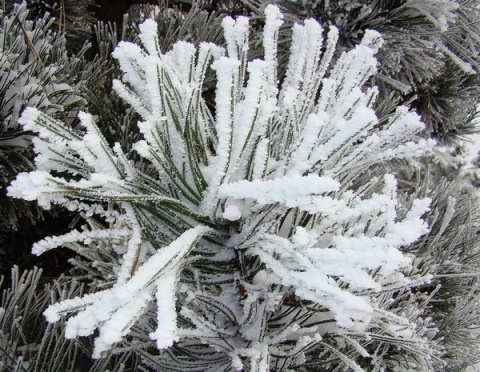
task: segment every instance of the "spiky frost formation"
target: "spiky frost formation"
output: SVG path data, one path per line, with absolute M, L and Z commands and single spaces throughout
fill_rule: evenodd
M 42 240 L 33 247 L 35 253 L 78 242 L 88 245 L 95 239 L 109 240 L 120 257 L 113 271 L 117 282 L 109 289 L 56 303 L 44 313 L 52 323 L 73 312 L 66 325 L 67 339 L 100 332 L 95 341 L 94 357 L 98 358 L 118 343 L 139 353 L 147 365 L 157 369 L 218 371 L 227 368 L 261 371 L 309 366 L 318 369 L 318 352 L 326 353 L 322 369 L 344 366 L 357 369 L 372 359 L 372 366 L 409 365 L 432 371 L 432 358 L 438 351 L 429 341 L 429 327 L 412 297 L 409 310 L 402 311 L 389 301 L 396 294 L 427 281 L 429 276 L 407 275 L 413 260 L 401 251 L 429 230 L 421 217 L 428 209 L 429 199 L 416 199 L 409 211 L 403 211 L 396 193 L 396 180 L 391 174 L 367 178 L 362 175 L 387 160 L 418 158 L 431 148 L 433 142 L 415 137 L 424 128 L 417 115 L 400 106 L 380 132 L 372 106 L 377 93 L 376 88 L 361 89 L 376 70 L 375 53 L 382 43 L 377 32 L 368 31 L 360 44 L 330 65 L 339 32 L 332 26 L 324 41 L 322 27 L 313 19 L 294 26 L 291 52 L 285 80 L 279 85 L 277 75 L 277 38 L 283 15 L 273 5 L 265 8 L 264 59 L 248 61 L 249 23 L 245 17 L 223 19 L 226 48 L 203 42 L 198 48 L 186 42 L 177 42 L 167 54 L 160 51 L 156 23 L 149 19 L 140 26 L 142 47 L 122 41 L 114 52 L 124 76 L 113 84 L 115 91 L 141 116 L 138 127 L 144 138 L 133 145 L 138 161 L 117 144 L 110 148 L 90 114 L 80 113 L 83 134 L 34 109 L 26 109 L 19 123 L 38 134 L 34 141 L 37 171 L 19 174 L 8 190 L 10 196 L 36 201 L 46 209 L 56 203 L 86 216 L 102 218 L 105 225 Z M 217 74 L 214 115 L 201 94 L 206 72 L 211 68 Z M 372 341 L 401 348 L 403 355 L 385 357 L 370 348 Z M 158 355 L 150 351 L 153 344 L 159 349 Z
M 85 104 L 74 87 L 77 77 L 65 73 L 72 71 L 79 62 L 73 58 L 67 57 L 64 37 L 52 31 L 52 18 L 48 16 L 41 17 L 34 21 L 30 20 L 26 4 L 12 4 L 10 12 L 0 11 L 0 188 L 4 190 L 18 172 L 32 169 L 32 154 L 29 148 L 30 134 L 24 132 L 17 122 L 21 112 L 25 107 L 32 105 L 49 114 L 68 120 L 66 112 L 70 113 L 72 121 L 76 114 L 75 109 Z M 10 238 L 14 229 L 19 228 L 19 220 L 23 219 L 25 230 L 32 226 L 41 214 L 39 210 L 24 201 L 9 199 L 3 191 L 0 197 L 0 253 L 2 257 L 0 267 L 5 268 L 12 264 L 13 250 L 18 260 L 18 239 Z
M 113 65 L 107 58 L 100 57 L 90 61 L 85 55 L 89 48 L 85 44 L 78 54 L 71 54 L 67 52 L 64 33 L 55 26 L 55 19 L 49 14 L 39 15 L 29 8 L 27 3 L 17 4 L 10 2 L 0 16 L 0 186 L 4 190 L 18 172 L 32 170 L 33 156 L 30 144 L 32 133 L 24 131 L 18 123 L 19 114 L 28 106 L 35 106 L 40 110 L 72 126 L 78 122 L 77 113 L 89 104 L 91 112 L 96 112 L 93 102 L 102 101 L 102 115 L 109 116 L 108 112 L 113 100 L 104 99 L 111 96 L 105 85 L 105 78 L 110 84 Z M 35 239 L 41 237 L 39 221 L 49 228 L 53 226 L 58 230 L 63 222 L 58 220 L 52 221 L 56 212 L 44 213 L 33 204 L 22 200 L 12 200 L 3 192 L 0 196 L 0 266 L 5 269 L 15 264 L 24 267 L 31 265 L 26 253 Z M 105 47 L 111 39 L 107 32 L 98 32 L 99 44 Z M 117 105 L 115 117 L 118 121 L 125 121 L 125 115 L 119 114 Z M 105 132 L 116 128 L 109 122 L 110 127 Z M 109 55 L 114 48 L 110 48 Z
M 381 90 L 378 106 L 381 113 L 387 113 L 400 102 L 410 102 L 422 117 L 432 135 L 447 143 L 458 140 L 474 131 L 473 117 L 480 93 L 478 72 L 480 71 L 480 45 L 478 36 L 480 32 L 480 11 L 477 0 L 420 0 L 414 1 L 392 0 L 360 0 L 336 1 L 322 0 L 308 1 L 279 0 L 275 2 L 288 16 L 289 20 L 297 21 L 312 17 L 325 24 L 332 24 L 338 27 L 340 36 L 339 49 L 347 50 L 358 44 L 367 29 L 376 29 L 385 41 L 385 46 L 378 52 L 379 72 L 374 79 Z M 260 16 L 269 0 L 242 0 L 252 11 Z M 288 33 L 283 35 L 288 39 Z

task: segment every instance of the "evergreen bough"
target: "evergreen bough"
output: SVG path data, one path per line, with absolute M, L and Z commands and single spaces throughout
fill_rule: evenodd
M 379 63 L 379 71 L 373 79 L 380 90 L 380 97 L 376 106 L 380 116 L 387 114 L 400 103 L 409 104 L 421 115 L 431 135 L 445 143 L 457 142 L 476 130 L 474 118 L 480 94 L 478 73 L 480 68 L 480 39 L 480 10 L 477 0 L 343 0 L 336 1 L 321 0 L 279 0 L 275 2 L 285 13 L 289 20 L 297 22 L 311 17 L 326 25 L 332 24 L 339 28 L 339 48 L 347 51 L 359 43 L 367 29 L 374 29 L 380 33 L 385 43 L 377 55 Z M 270 1 L 264 0 L 241 0 L 255 14 L 261 16 L 262 11 Z M 290 35 L 286 33 L 282 37 L 287 43 Z
M 40 211 L 23 201 L 14 201 L 6 196 L 5 188 L 18 172 L 32 169 L 32 154 L 29 146 L 31 133 L 24 131 L 17 123 L 21 110 L 30 105 L 34 105 L 40 110 L 70 123 L 74 120 L 78 108 L 84 106 L 85 102 L 76 88 L 78 81 L 72 72 L 78 66 L 80 58 L 71 58 L 66 54 L 64 37 L 52 30 L 53 20 L 47 15 L 34 20 L 29 20 L 29 12 L 25 3 L 14 5 L 10 12 L 0 11 L 0 184 L 2 191 L 0 198 L 0 240 L 3 244 L 3 237 L 18 227 L 19 220 L 23 218 L 24 225 L 30 225 L 37 220 Z
M 61 231 L 63 226 L 67 227 L 69 221 L 57 219 L 59 210 L 52 210 L 48 213 L 43 213 L 34 204 L 21 200 L 14 200 L 6 197 L 6 187 L 18 172 L 30 170 L 33 166 L 33 155 L 30 144 L 32 133 L 24 130 L 17 122 L 20 114 L 27 106 L 31 105 L 73 127 L 78 123 L 77 114 L 80 110 L 89 108 L 92 113 L 96 113 L 94 102 L 102 101 L 104 109 L 114 101 L 105 83 L 110 83 L 114 65 L 108 57 L 118 41 L 106 27 L 99 25 L 97 34 L 101 45 L 99 55 L 91 60 L 87 57 L 90 47 L 83 41 L 76 54 L 68 52 L 65 33 L 57 28 L 54 17 L 47 13 L 35 14 L 32 2 L 18 4 L 5 2 L 0 15 L 0 36 L 2 43 L 0 47 L 0 183 L 2 190 L 0 197 L 0 236 L 2 260 L 0 267 L 8 271 L 13 263 L 23 268 L 31 267 L 31 259 L 24 252 L 26 248 L 46 232 L 40 233 L 42 229 Z M 114 125 L 110 123 L 101 129 L 108 133 Z M 117 107 L 117 118 L 124 116 Z
M 417 115 L 400 106 L 381 129 L 372 106 L 379 91 L 363 87 L 376 70 L 375 54 L 382 43 L 379 34 L 369 30 L 357 47 L 344 53 L 330 66 L 339 33 L 331 26 L 324 41 L 322 27 L 312 19 L 294 26 L 291 51 L 284 81 L 280 86 L 277 76 L 277 37 L 283 16 L 276 7 L 268 6 L 263 36 L 264 58 L 248 62 L 249 30 L 248 18 L 223 19 L 226 49 L 206 42 L 198 46 L 178 41 L 167 54 L 159 48 L 157 24 L 148 20 L 140 26 L 142 47 L 123 41 L 114 52 L 124 76 L 113 83 L 115 91 L 141 116 L 138 126 L 143 138 L 126 149 L 118 144 L 110 147 L 90 114 L 80 113 L 83 133 L 34 108 L 26 109 L 19 122 L 34 133 L 35 171 L 19 174 L 8 190 L 11 196 L 36 201 L 45 209 L 56 203 L 85 216 L 91 222 L 82 229 L 38 242 L 33 249 L 36 254 L 61 246 L 68 246 L 110 272 L 104 276 L 106 289 L 53 304 L 44 314 L 51 323 L 73 312 L 66 324 L 66 338 L 91 335 L 98 329 L 93 356 L 99 358 L 116 346 L 137 352 L 146 368 L 173 370 L 223 370 L 233 368 L 263 371 L 299 368 L 326 370 L 341 368 L 376 370 L 413 367 L 431 371 L 440 365 L 438 346 L 432 341 L 435 330 L 410 288 L 430 282 L 429 274 L 412 266 L 412 258 L 402 250 L 429 231 L 421 216 L 429 210 L 429 199 L 416 199 L 407 206 L 397 194 L 395 177 L 384 172 L 381 164 L 390 160 L 420 157 L 432 147 L 431 142 L 416 136 L 424 127 Z M 211 67 L 217 75 L 214 114 L 201 94 L 205 76 Z

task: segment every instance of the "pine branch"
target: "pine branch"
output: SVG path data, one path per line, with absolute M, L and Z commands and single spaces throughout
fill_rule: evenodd
M 64 244 L 97 264 L 109 279 L 100 291 L 53 304 L 44 314 L 53 323 L 68 315 L 66 338 L 89 336 L 97 332 L 93 357 L 100 358 L 112 348 L 136 349 L 148 367 L 184 370 L 240 368 L 258 371 L 315 363 L 315 355 L 323 350 L 327 356 L 326 368 L 358 367 L 371 352 L 365 340 L 400 348 L 407 357 L 404 364 L 393 351 L 377 364 L 387 368 L 418 363 L 425 370 L 434 370 L 429 360 L 437 355 L 437 346 L 429 337 L 430 326 L 416 305 L 417 296 L 407 297 L 396 307 L 391 299 L 429 281 L 426 273 L 413 270 L 413 260 L 403 250 L 429 231 L 423 218 L 430 202 L 428 198 L 417 198 L 408 205 L 402 203 L 394 177 L 381 166 L 392 159 L 415 159 L 429 152 L 434 143 L 419 137 L 424 127 L 417 115 L 399 106 L 378 132 L 378 119 L 372 107 L 378 91 L 365 85 L 376 72 L 376 57 L 382 41 L 377 31 L 367 31 L 359 45 L 331 61 L 337 40 L 337 28 L 331 27 L 324 41 L 322 27 L 313 19 L 294 26 L 293 39 L 284 81 L 279 82 L 278 36 L 284 17 L 276 6 L 265 8 L 264 59 L 249 60 L 250 26 L 248 18 L 223 18 L 225 48 L 211 43 L 176 42 L 167 53 L 161 48 L 157 23 L 150 19 L 140 25 L 139 45 L 122 40 L 113 53 L 123 75 L 112 86 L 139 117 L 137 137 L 125 150 L 117 143 L 111 146 L 91 114 L 79 113 L 81 126 L 73 129 L 34 108 L 27 108 L 19 121 L 25 129 L 37 133 L 34 144 L 36 170 L 19 174 L 8 189 L 9 196 L 36 201 L 45 208 L 56 204 L 103 222 L 62 236 L 45 239 L 34 246 L 38 253 Z M 215 76 L 215 111 L 210 110 L 204 93 L 210 69 Z M 369 177 L 373 168 L 381 178 Z M 91 271 L 84 260 L 77 263 Z

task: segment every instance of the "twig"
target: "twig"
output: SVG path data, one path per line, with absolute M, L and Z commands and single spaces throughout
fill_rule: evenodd
M 22 22 L 18 17 L 18 14 L 15 18 L 18 22 L 24 38 L 29 50 L 31 51 L 37 61 L 37 68 L 38 72 L 41 72 L 45 67 L 45 66 L 34 46 Z
M 59 32 L 65 34 L 66 32 L 66 17 L 64 0 L 60 0 L 60 6 L 59 25 Z
M 28 48 L 31 51 L 35 58 L 37 62 L 37 70 L 39 74 L 45 69 L 45 65 L 42 60 L 39 54 L 36 50 L 22 22 L 16 14 L 15 18 L 18 22 L 24 38 Z M 66 114 L 62 110 L 63 119 L 64 117 L 64 122 L 67 123 L 67 118 Z M 54 82 L 50 82 L 50 84 L 53 90 L 55 90 L 53 83 Z M 65 18 L 65 15 L 63 11 L 63 18 Z M 63 0 L 61 0 L 61 3 L 63 4 Z M 63 9 L 63 5 L 62 5 L 62 9 Z
M 139 258 L 140 254 L 140 250 L 141 244 L 138 244 L 137 247 L 135 254 L 135 258 L 134 259 L 129 273 L 130 275 L 130 277 L 132 277 L 136 271 L 136 270 L 138 266 Z

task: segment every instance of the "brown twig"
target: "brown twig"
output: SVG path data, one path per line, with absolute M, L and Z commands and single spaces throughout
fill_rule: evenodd
M 15 18 L 18 22 L 20 26 L 23 36 L 28 48 L 34 56 L 37 61 L 37 68 L 38 72 L 41 72 L 45 67 L 45 66 L 40 56 L 36 50 L 21 20 L 20 20 L 17 15 Z
M 39 74 L 45 69 L 45 65 L 42 60 L 39 54 L 36 50 L 24 26 L 22 21 L 18 18 L 17 14 L 15 18 L 18 22 L 21 30 L 25 41 L 29 50 L 34 56 L 37 62 L 37 70 Z M 67 123 L 67 117 L 64 111 L 62 113 L 64 120 L 64 122 Z M 53 82 L 49 82 L 53 90 L 54 88 Z M 62 0 L 62 4 L 63 4 L 63 0 Z
M 60 0 L 60 7 L 59 12 L 60 10 L 59 21 L 59 32 L 65 34 L 66 32 L 66 17 L 64 0 Z
M 135 256 L 129 273 L 130 277 L 132 277 L 136 271 L 136 270 L 138 266 L 139 258 L 140 254 L 140 250 L 141 244 L 138 244 L 137 247 L 135 254 Z
M 138 260 L 140 256 L 140 244 L 139 244 L 135 253 L 135 257 L 133 261 L 132 266 L 130 269 L 130 277 L 132 277 L 135 272 L 136 271 L 137 271 L 138 264 Z

